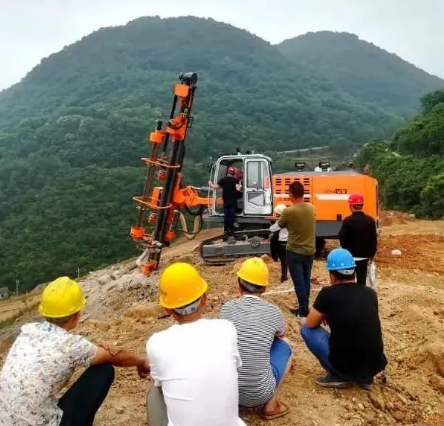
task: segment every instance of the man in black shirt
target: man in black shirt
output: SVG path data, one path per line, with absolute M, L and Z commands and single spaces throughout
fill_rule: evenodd
M 381 327 L 378 311 L 378 303 L 377 296 L 373 289 L 355 283 L 355 263 L 351 253 L 344 249 L 334 249 L 327 258 L 327 268 L 330 273 L 331 286 L 323 288 L 318 295 L 304 325 L 301 330 L 302 336 L 308 348 L 317 358 L 328 374 L 316 381 L 319 386 L 329 387 L 344 388 L 356 383 L 365 389 L 370 390 L 375 376 L 386 368 L 387 360 L 384 354 Z M 331 332 L 320 326 L 323 323 L 329 325 Z
M 224 231 L 226 235 L 232 234 L 234 231 L 234 222 L 238 197 L 241 187 L 238 180 L 235 176 L 236 171 L 234 167 L 230 166 L 227 171 L 227 175 L 219 180 L 219 181 L 216 185 L 210 181 L 208 183 L 211 188 L 216 190 L 220 188 L 222 189 L 222 194 L 224 214 Z
M 341 247 L 348 250 L 356 259 L 356 279 L 359 284 L 366 285 L 368 264 L 373 260 L 377 250 L 377 232 L 375 220 L 370 216 L 364 213 L 363 209 L 364 205 L 364 199 L 361 193 L 355 193 L 350 195 L 349 200 L 350 209 L 352 214 L 344 219 L 339 235 Z

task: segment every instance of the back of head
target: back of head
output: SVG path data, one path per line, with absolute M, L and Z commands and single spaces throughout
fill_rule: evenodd
M 282 203 L 278 204 L 274 209 L 274 212 L 278 215 L 282 215 L 283 211 L 286 209 L 286 205 Z
M 289 186 L 289 192 L 295 199 L 302 198 L 304 197 L 304 187 L 302 183 L 298 181 L 293 181 Z
M 241 285 L 242 290 L 248 293 L 263 293 L 268 285 L 269 283 L 269 272 L 268 268 L 263 259 L 256 257 L 245 260 L 242 264 L 237 274 L 240 287 Z
M 362 194 L 360 193 L 351 193 L 348 200 L 350 207 L 351 207 L 356 210 L 362 210 L 364 205 L 364 198 Z
M 163 272 L 160 278 L 159 289 L 159 302 L 162 307 L 174 311 L 177 315 L 184 316 L 190 315 L 196 313 L 200 306 L 202 296 L 206 293 L 208 286 L 205 280 L 201 277 L 199 273 L 192 265 L 181 262 L 177 262 L 167 267 Z
M 78 313 L 85 306 L 86 302 L 83 292 L 79 284 L 75 281 L 66 276 L 59 278 L 47 285 L 42 294 L 41 301 L 39 307 L 39 313 L 44 317 L 48 319 L 52 322 L 60 323 L 67 322 L 73 315 Z
M 227 170 L 227 175 L 230 176 L 234 176 L 236 172 L 236 171 L 235 167 L 231 166 L 229 166 Z
M 339 280 L 344 280 L 349 281 L 354 279 L 356 263 L 352 255 L 348 250 L 342 248 L 338 248 L 331 251 L 327 257 L 327 262 L 326 269 L 332 274 Z

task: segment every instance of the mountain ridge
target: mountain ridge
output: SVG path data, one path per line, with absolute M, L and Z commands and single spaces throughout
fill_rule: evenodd
M 330 80 L 341 88 L 360 100 L 371 103 L 384 101 L 380 106 L 399 113 L 407 113 L 406 117 L 411 118 L 420 108 L 420 97 L 427 93 L 444 87 L 444 79 L 432 74 L 405 60 L 396 54 L 388 52 L 375 44 L 359 38 L 356 34 L 345 32 L 321 31 L 317 32 L 309 32 L 303 35 L 286 40 L 276 45 L 279 50 L 293 61 L 314 67 L 326 75 Z M 405 110 L 399 109 L 400 105 L 406 106 Z M 383 74 L 385 79 L 380 78 Z

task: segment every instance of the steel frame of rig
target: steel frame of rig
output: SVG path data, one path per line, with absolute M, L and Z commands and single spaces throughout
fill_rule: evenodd
M 152 152 L 150 158 L 141 158 L 148 168 L 143 194 L 133 198 L 139 211 L 136 225 L 131 228 L 131 236 L 134 242 L 142 248 L 143 252 L 137 261 L 137 265 L 142 267 L 142 271 L 146 276 L 158 268 L 162 248 L 169 245 L 176 235 L 175 231 L 180 211 L 184 206 L 188 208 L 197 206 L 202 209 L 209 201 L 201 196 L 196 188 L 190 187 L 182 188 L 182 169 L 185 152 L 185 142 L 188 130 L 192 125 L 191 113 L 198 76 L 195 72 L 180 73 L 179 78 L 180 82 L 175 85 L 173 103 L 169 120 L 164 131 L 162 121 L 157 120 L 155 129 L 149 136 L 149 141 L 152 145 Z M 152 233 L 148 233 L 144 226 L 145 222 L 154 227 Z M 154 186 L 156 180 L 160 185 Z M 201 216 L 201 211 L 196 214 Z

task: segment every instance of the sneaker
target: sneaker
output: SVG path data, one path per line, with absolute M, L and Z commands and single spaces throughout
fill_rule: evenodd
M 371 391 L 372 387 L 372 384 L 364 383 L 359 383 L 359 387 L 367 391 Z
M 316 384 L 323 387 L 336 388 L 347 388 L 351 386 L 351 382 L 343 381 L 330 373 L 325 376 L 316 380 Z
M 370 380 L 363 382 L 358 383 L 358 386 L 363 389 L 369 391 L 371 391 L 373 384 L 373 379 L 370 379 Z
M 306 318 L 308 315 L 308 313 L 304 314 L 299 308 L 297 309 L 290 309 L 290 311 L 295 317 L 300 318 Z

